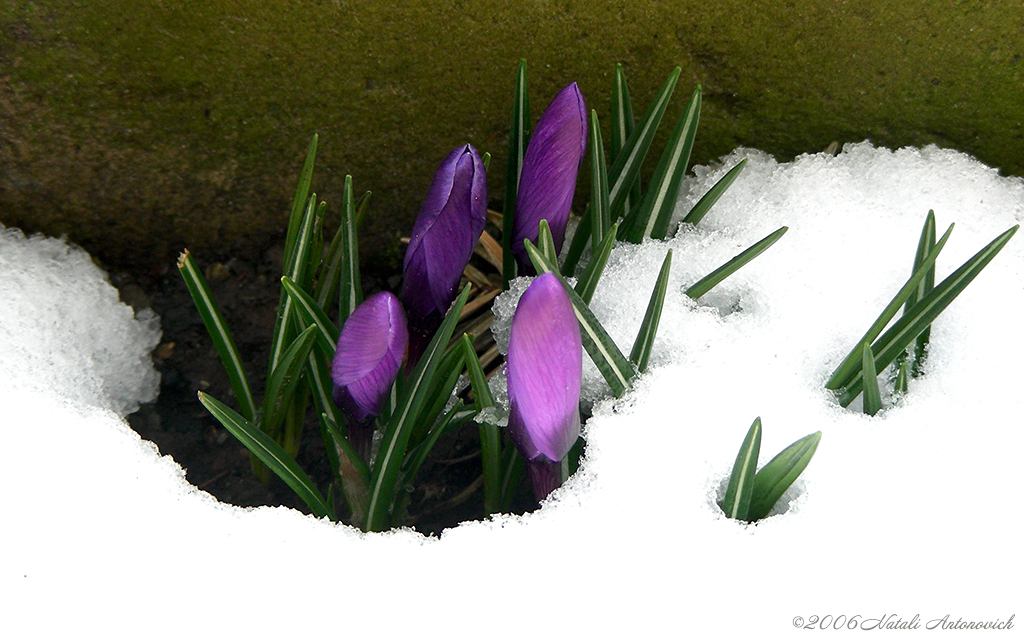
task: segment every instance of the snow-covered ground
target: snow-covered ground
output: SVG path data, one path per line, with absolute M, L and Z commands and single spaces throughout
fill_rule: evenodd
M 920 228 L 929 209 L 935 209 L 939 233 L 957 223 L 938 265 L 940 279 L 1000 233 L 1024 219 L 1024 180 L 1003 178 L 965 155 L 933 148 L 890 151 L 860 143 L 834 158 L 820 153 L 783 165 L 756 151 L 739 150 L 685 185 L 681 213 L 740 157 L 751 159 L 738 181 L 699 226 L 668 242 L 617 247 L 592 307 L 628 353 L 667 246 L 674 249 L 672 278 L 651 369 L 623 401 L 599 400 L 584 430 L 588 450 L 582 470 L 534 514 L 464 524 L 432 540 L 407 530 L 370 535 L 281 508 L 244 509 L 222 504 L 185 482 L 183 470 L 128 428 L 122 416 L 155 393 L 155 376 L 145 357 L 157 340 L 152 318 L 134 319 L 84 253 L 54 240 L 26 239 L 0 230 L 0 403 L 4 430 L 0 474 L 7 496 L 0 554 L 0 636 L 212 636 L 345 636 L 377 631 L 379 636 L 695 637 L 792 635 L 818 617 L 913 622 L 924 632 L 932 620 L 1004 622 L 1021 611 L 1021 475 L 1024 278 L 1024 237 L 1016 237 L 934 324 L 927 375 L 912 382 L 907 398 L 873 418 L 837 406 L 821 385 L 908 276 Z M 823 431 L 817 454 L 785 500 L 788 511 L 749 527 L 723 517 L 715 502 L 748 427 L 757 415 L 763 420 L 762 463 L 800 436 Z M 715 267 L 783 224 L 791 229 L 775 246 L 695 305 L 681 291 Z M 589 399 L 597 397 L 602 382 L 591 368 Z

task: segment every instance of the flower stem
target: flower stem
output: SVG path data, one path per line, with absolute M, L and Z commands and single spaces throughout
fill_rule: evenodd
M 526 465 L 533 487 L 535 497 L 539 503 L 547 498 L 549 494 L 562 485 L 568 477 L 568 457 L 563 458 L 560 462 L 553 462 L 542 456 L 537 459 L 527 461 Z

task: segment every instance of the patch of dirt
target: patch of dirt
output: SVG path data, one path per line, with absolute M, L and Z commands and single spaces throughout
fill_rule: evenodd
M 128 417 L 129 424 L 144 438 L 150 440 L 185 469 L 188 481 L 222 501 L 240 506 L 281 505 L 309 513 L 304 503 L 276 476 L 265 486 L 251 472 L 249 452 L 206 411 L 196 397 L 200 389 L 237 409 L 227 376 L 177 269 L 171 264 L 164 272 L 147 275 L 116 273 L 110 279 L 121 292 L 122 300 L 137 308 L 150 307 L 161 316 L 163 338 L 153 357 L 162 378 L 159 398 Z M 257 400 L 261 398 L 280 291 L 281 247 L 252 260 L 236 258 L 224 263 L 210 264 L 195 255 L 236 341 Z M 483 518 L 479 440 L 476 428 L 467 426 L 439 440 L 416 481 L 407 523 L 424 534 L 436 534 L 463 521 Z M 331 474 L 320 432 L 310 414 L 305 427 L 298 462 L 325 493 Z M 388 276 L 364 274 L 364 290 L 367 295 L 397 286 L 398 276 Z M 524 481 L 514 509 L 520 513 L 534 506 Z

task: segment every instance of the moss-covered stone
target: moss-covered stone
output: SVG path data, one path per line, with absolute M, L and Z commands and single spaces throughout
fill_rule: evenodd
M 503 168 L 513 73 L 519 57 L 528 58 L 534 118 L 560 87 L 577 80 L 590 106 L 607 113 L 613 63 L 624 63 L 639 112 L 676 64 L 684 69 L 670 119 L 679 113 L 692 84 L 703 83 L 706 99 L 693 160 L 706 163 L 739 145 L 756 146 L 783 157 L 822 149 L 830 142 L 869 139 L 886 146 L 937 144 L 963 149 L 1007 173 L 1024 174 L 1022 77 L 1024 53 L 1024 12 L 1001 3 L 965 0 L 922 6 L 895 0 L 846 2 L 735 0 L 569 0 L 514 3 L 474 0 L 385 3 L 366 0 L 135 0 L 11 0 L 0 4 L 0 222 L 33 231 L 68 235 L 112 265 L 166 266 L 184 245 L 206 260 L 261 249 L 283 235 L 284 219 L 306 143 L 315 130 L 322 135 L 314 188 L 331 203 L 338 202 L 345 173 L 354 174 L 357 188 L 374 190 L 374 204 L 364 229 L 364 257 L 389 266 L 402 254 L 396 238 L 409 228 L 437 163 L 453 147 L 467 141 L 494 154 L 493 167 Z M 491 175 L 492 198 L 501 198 L 500 169 Z

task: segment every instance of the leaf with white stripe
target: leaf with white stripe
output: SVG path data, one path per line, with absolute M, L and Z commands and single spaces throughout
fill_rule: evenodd
M 627 218 L 620 231 L 623 235 L 622 239 L 638 244 L 645 238 L 664 239 L 677 202 L 680 186 L 687 169 L 699 121 L 699 115 L 701 104 L 701 87 L 697 85 L 687 106 L 676 125 L 668 144 L 657 165 L 642 202 L 632 219 Z
M 761 438 L 761 419 L 757 417 L 748 431 L 736 457 L 723 502 L 722 508 L 727 517 L 746 521 L 753 492 L 754 479 L 756 474 Z
M 897 321 L 882 335 L 872 345 L 876 368 L 883 370 L 946 308 L 993 259 L 1018 230 L 1020 225 L 1016 225 L 997 237 L 934 288 Z M 843 407 L 848 406 L 860 393 L 863 387 L 862 370 L 858 370 L 842 392 L 839 402 Z

